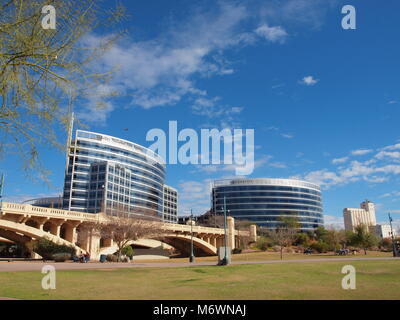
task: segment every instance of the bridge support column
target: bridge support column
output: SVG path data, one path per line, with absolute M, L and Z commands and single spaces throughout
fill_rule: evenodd
M 257 240 L 257 232 L 256 225 L 250 225 L 250 241 L 252 242 L 256 242 Z
M 218 248 L 224 245 L 224 237 L 222 236 L 217 238 L 216 239 L 216 247 Z
M 27 223 L 25 222 L 27 221 L 32 217 L 29 215 L 23 215 L 19 220 L 18 222 L 23 224 Z
M 50 233 L 54 235 L 59 237 L 60 236 L 61 224 L 52 224 L 50 229 Z
M 91 234 L 89 241 L 89 246 L 87 251 L 91 254 L 90 255 L 91 260 L 97 260 L 99 259 L 100 251 L 100 236 Z
M 43 227 L 44 225 L 48 220 L 48 218 L 36 217 L 33 218 L 33 219 L 37 224 L 37 228 L 42 231 L 43 231 Z
M 227 242 L 227 246 L 231 248 L 231 249 L 235 249 L 235 229 L 234 218 L 232 217 L 227 217 L 227 237 L 228 235 Z
M 217 237 L 215 236 L 211 236 L 210 239 L 210 244 L 215 247 L 217 247 Z
M 74 243 L 76 242 L 77 234 L 76 229 L 76 225 L 73 225 L 69 223 L 67 223 L 64 225 L 65 231 L 65 240 L 69 241 L 70 242 Z
M 50 221 L 51 225 L 50 229 L 50 233 L 56 236 L 61 237 L 61 227 L 65 221 L 66 220 L 52 219 Z

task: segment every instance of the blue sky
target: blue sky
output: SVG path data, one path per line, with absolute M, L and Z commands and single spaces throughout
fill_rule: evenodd
M 399 127 L 400 105 L 400 44 L 398 40 L 400 3 L 395 0 L 359 0 L 341 1 L 337 0 L 227 1 L 149 1 L 122 1 L 131 16 L 123 23 L 129 34 L 111 49 L 94 67 L 98 70 L 117 68 L 114 79 L 106 86 L 100 87 L 74 107 L 79 117 L 88 124 L 90 130 L 124 138 L 146 146 L 146 132 L 153 128 L 168 129 L 168 120 L 176 120 L 179 128 L 239 128 L 255 130 L 255 154 L 256 168 L 250 177 L 295 177 L 317 182 L 322 185 L 326 223 L 342 223 L 343 207 L 356 207 L 366 198 L 377 203 L 377 221 L 387 222 L 387 211 L 392 212 L 394 219 L 400 221 L 400 136 Z M 209 181 L 235 176 L 227 167 L 180 165 L 167 166 L 167 182 L 180 191 L 180 214 L 187 213 L 191 207 L 197 215 L 209 208 Z M 66 155 L 43 147 L 43 164 L 51 170 L 52 187 L 32 182 L 21 172 L 17 157 L 9 154 L 0 164 L 6 175 L 5 195 L 8 200 L 15 201 L 61 192 Z M 341 26 L 341 8 L 346 4 L 354 5 L 357 11 L 357 30 L 344 30 Z M 107 101 L 106 108 L 95 109 L 96 95 L 118 90 L 122 97 Z M 111 34 L 105 32 L 91 35 L 89 41 L 95 43 Z

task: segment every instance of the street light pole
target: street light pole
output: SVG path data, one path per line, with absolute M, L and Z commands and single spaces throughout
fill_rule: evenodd
M 194 256 L 193 239 L 193 213 L 191 208 L 191 251 L 189 261 L 191 263 L 195 262 L 194 261 Z
M 224 258 L 221 262 L 221 265 L 226 265 L 228 264 L 227 257 L 227 222 L 226 205 L 226 198 L 224 195 L 224 248 Z
M 390 213 L 388 213 L 389 219 L 391 230 L 392 246 L 393 252 L 393 256 L 396 257 L 397 255 L 397 253 L 395 241 L 393 231 L 392 223 L 392 219 L 390 215 Z

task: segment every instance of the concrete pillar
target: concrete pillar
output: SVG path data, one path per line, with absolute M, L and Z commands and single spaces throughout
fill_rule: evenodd
M 89 238 L 89 243 L 87 251 L 89 252 L 91 261 L 92 260 L 99 260 L 100 256 L 100 236 L 92 234 L 91 234 Z
M 50 233 L 56 236 L 60 237 L 60 235 L 61 225 L 59 224 L 52 223 L 50 229 Z
M 256 242 L 257 240 L 257 232 L 256 225 L 250 225 L 250 241 L 252 242 Z
M 227 237 L 228 235 L 227 242 L 227 246 L 231 248 L 231 249 L 235 249 L 235 229 L 234 218 L 232 217 L 227 217 Z
M 210 244 L 215 247 L 217 247 L 217 237 L 215 236 L 211 236 L 210 239 Z
M 68 242 L 74 243 L 74 238 L 76 238 L 75 233 L 76 235 L 76 227 L 69 225 L 70 224 L 65 224 L 65 240 L 70 241 Z
M 224 245 L 224 238 L 225 237 L 221 236 L 217 238 L 217 245 L 216 247 L 218 248 Z

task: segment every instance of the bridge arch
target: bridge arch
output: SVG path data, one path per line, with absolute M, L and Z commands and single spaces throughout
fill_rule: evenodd
M 80 248 L 73 243 L 66 240 L 60 237 L 54 235 L 50 233 L 24 224 L 18 223 L 13 221 L 0 219 L 0 234 L 5 238 L 17 242 L 26 243 L 29 239 L 33 239 L 46 238 L 53 242 L 58 244 L 62 244 L 74 247 L 78 252 L 85 251 Z
M 160 238 L 164 239 L 164 241 L 171 245 L 175 247 L 176 243 L 176 239 L 177 240 L 186 244 L 190 244 L 191 240 L 192 239 L 190 235 L 181 234 L 173 233 L 169 233 L 167 234 L 163 234 L 163 235 L 158 238 Z M 208 255 L 216 255 L 217 253 L 217 249 L 216 247 L 201 239 L 196 237 L 193 237 L 193 243 L 194 247 L 199 249 L 203 252 Z

